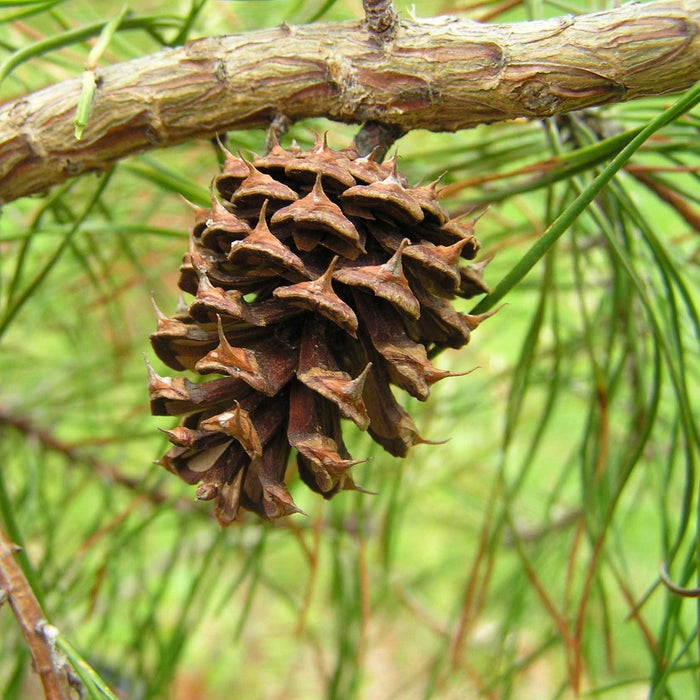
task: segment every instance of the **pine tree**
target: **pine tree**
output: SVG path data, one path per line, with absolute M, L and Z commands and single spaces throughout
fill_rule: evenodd
M 107 1 L 98 7 L 43 1 L 0 4 L 0 332 L 3 368 L 0 402 L 0 611 L 0 695 L 10 698 L 85 694 L 89 697 L 388 697 L 548 696 L 630 687 L 655 696 L 691 697 L 697 688 L 696 610 L 684 597 L 697 597 L 698 339 L 700 335 L 698 256 L 698 1 L 666 0 L 541 21 L 561 8 L 547 3 L 417 4 L 416 13 L 458 12 L 460 18 L 414 18 L 397 2 L 354 3 L 190 2 L 184 10 L 154 1 L 136 12 Z

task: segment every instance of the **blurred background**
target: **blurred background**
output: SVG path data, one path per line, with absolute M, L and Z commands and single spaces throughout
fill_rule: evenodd
M 326 503 L 302 485 L 290 467 L 289 491 L 307 514 L 267 523 L 248 513 L 224 532 L 214 524 L 210 504 L 193 502 L 193 489 L 154 464 L 168 446 L 159 428 L 173 428 L 175 419 L 150 417 L 144 355 L 165 375 L 147 340 L 155 325 L 151 294 L 165 313 L 175 311 L 179 266 L 194 217 L 180 196 L 207 205 L 209 182 L 218 171 L 217 147 L 206 139 L 125 159 L 104 174 L 86 176 L 5 206 L 0 217 L 0 525 L 22 549 L 18 557 L 36 596 L 75 654 L 95 671 L 85 684 L 87 697 L 159 698 L 370 699 L 472 698 L 682 698 L 695 696 L 698 671 L 698 603 L 673 594 L 659 580 L 660 561 L 678 585 L 693 587 L 697 577 L 697 500 L 700 270 L 700 112 L 696 109 L 651 137 L 507 297 L 504 309 L 477 329 L 468 347 L 438 356 L 438 367 L 471 374 L 437 383 L 426 404 L 401 396 L 423 436 L 445 444 L 416 446 L 403 461 L 386 454 L 364 434 L 344 428 L 351 454 L 372 459 L 352 469 L 356 481 L 377 495 L 345 492 Z M 495 287 L 637 130 L 662 113 L 676 98 L 665 96 L 539 122 L 495 123 L 455 134 L 411 133 L 397 142 L 401 170 L 411 183 L 429 182 L 443 173 L 451 212 L 489 208 L 477 225 L 489 284 Z M 123 8 L 118 1 L 30 0 L 0 3 L 0 104 L 81 73 L 103 25 Z M 277 25 L 362 18 L 361 0 L 189 1 L 142 0 L 131 10 L 135 28 L 114 33 L 99 65 L 123 61 L 201 36 L 244 32 Z M 604 9 L 615 2 L 398 0 L 402 16 L 450 13 L 478 20 L 504 22 Z M 0 696 L 7 699 L 42 697 L 27 648 L 9 605 L 0 609 Z M 293 125 L 283 142 L 311 146 L 317 132 L 327 132 L 331 147 L 346 147 L 359 127 L 311 119 Z M 262 152 L 265 134 L 260 130 L 227 134 L 230 151 Z M 459 301 L 462 312 L 476 302 Z

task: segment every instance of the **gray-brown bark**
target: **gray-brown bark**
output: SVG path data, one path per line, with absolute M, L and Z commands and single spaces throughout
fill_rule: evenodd
M 265 126 L 279 113 L 293 120 L 318 116 L 352 124 L 372 120 L 408 129 L 452 131 L 482 123 L 521 117 L 544 117 L 602 104 L 682 90 L 700 79 L 700 0 L 662 0 L 642 5 L 627 5 L 610 12 L 509 25 L 486 25 L 445 17 L 427 20 L 403 19 L 394 40 L 379 44 L 361 22 L 282 27 L 235 36 L 208 38 L 97 71 L 99 84 L 83 139 L 75 140 L 73 121 L 80 91 L 80 78 L 54 85 L 0 107 L 0 203 L 41 191 L 73 175 L 100 168 L 131 154 L 229 130 Z

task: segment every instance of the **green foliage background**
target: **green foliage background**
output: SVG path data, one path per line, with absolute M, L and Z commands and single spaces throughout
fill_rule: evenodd
M 663 114 L 676 98 L 667 96 L 548 121 L 484 126 L 455 134 L 411 133 L 398 142 L 402 170 L 413 183 L 446 173 L 452 212 L 490 204 L 477 229 L 486 255 L 495 255 L 485 275 L 508 304 L 476 331 L 468 348 L 439 355 L 438 366 L 473 373 L 436 384 L 427 404 L 405 400 L 423 435 L 446 444 L 417 446 L 403 462 L 383 453 L 362 433 L 347 439 L 353 455 L 373 458 L 353 471 L 357 481 L 377 496 L 345 493 L 325 504 L 291 478 L 290 491 L 308 515 L 266 525 L 252 516 L 219 533 L 205 504 L 192 502 L 192 489 L 152 464 L 166 448 L 167 419 L 149 417 L 143 354 L 155 362 L 147 340 L 155 324 L 149 301 L 151 292 L 166 313 L 175 307 L 177 273 L 192 215 L 179 196 L 207 203 L 209 181 L 218 169 L 217 150 L 206 140 L 127 159 L 105 174 L 87 176 L 4 207 L 0 221 L 0 524 L 21 547 L 20 561 L 50 620 L 62 633 L 59 644 L 95 669 L 83 674 L 89 698 L 115 692 L 127 698 L 549 698 L 582 696 L 680 698 L 695 696 L 698 685 L 697 603 L 674 595 L 659 580 L 660 560 L 678 585 L 693 587 L 698 576 L 697 498 L 700 270 L 700 111 L 690 111 L 650 137 L 594 198 L 591 184 L 635 134 Z M 0 2 L 0 103 L 82 72 L 92 43 L 121 3 L 66 0 Z M 114 33 L 100 62 L 124 61 L 197 36 L 248 31 L 277 24 L 362 17 L 361 0 L 242 2 L 142 0 L 131 15 L 131 29 Z M 605 8 L 607 3 L 421 1 L 412 4 L 420 17 L 448 12 L 478 19 L 509 21 Z M 8 605 L 0 610 L 0 696 L 7 699 L 39 696 L 27 649 Z M 306 147 L 325 129 L 332 147 L 344 147 L 357 128 L 315 120 L 295 124 L 288 136 Z M 559 238 L 547 227 L 583 193 L 593 201 Z M 229 149 L 261 151 L 264 133 L 229 133 Z M 523 259 L 535 268 L 520 280 Z M 498 285 L 511 272 L 517 284 Z

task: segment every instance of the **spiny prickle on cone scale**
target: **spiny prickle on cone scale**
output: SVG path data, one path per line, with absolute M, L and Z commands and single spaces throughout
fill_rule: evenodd
M 161 377 L 148 365 L 152 414 L 183 416 L 181 426 L 165 432 L 172 445 L 160 464 L 194 486 L 199 500 L 214 500 L 215 516 L 222 527 L 232 523 L 242 507 L 269 519 L 300 512 L 285 485 L 285 471 L 293 449 L 302 481 L 327 499 L 344 489 L 360 490 L 349 473 L 352 466 L 365 460 L 354 460 L 344 445 L 340 419 L 351 421 L 393 455 L 403 457 L 412 445 L 427 442 L 391 392 L 392 384 L 424 402 L 433 383 L 454 373 L 436 369 L 427 358 L 431 349 L 464 346 L 481 319 L 456 311 L 451 300 L 488 291 L 482 279 L 483 263 L 468 265 L 479 249 L 472 223 L 452 220 L 438 201 L 436 185 L 410 187 L 397 170 L 395 158 L 383 165 L 351 148 L 335 151 L 321 138 L 310 151 L 274 145 L 269 154 L 249 161 L 228 153 L 222 172 L 213 180 L 211 209 L 195 208 L 195 223 L 180 271 L 179 287 L 195 298 L 169 318 L 157 310 L 158 326 L 150 341 L 157 356 L 171 369 L 215 376 L 196 384 L 182 377 Z

